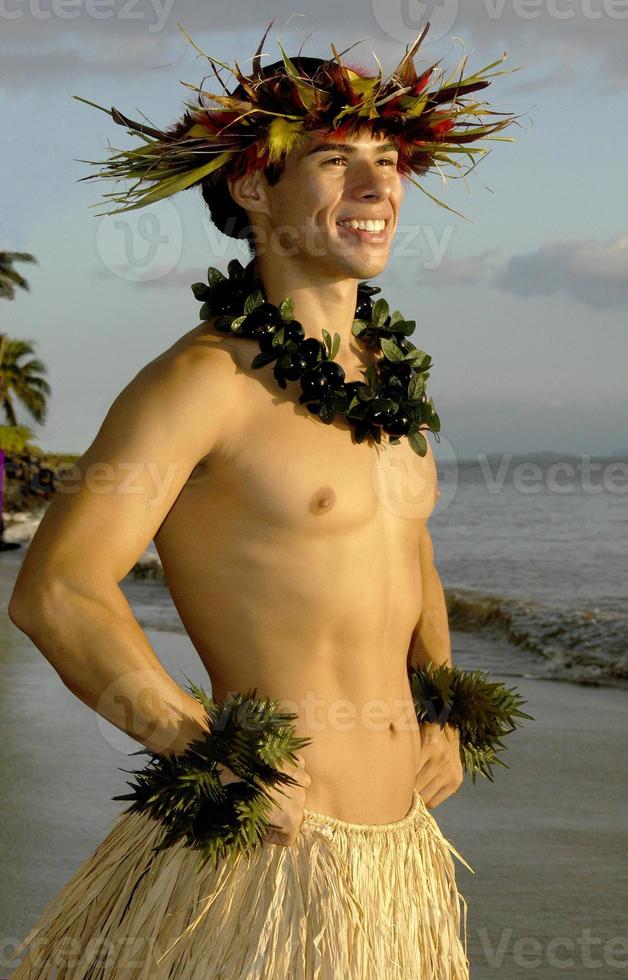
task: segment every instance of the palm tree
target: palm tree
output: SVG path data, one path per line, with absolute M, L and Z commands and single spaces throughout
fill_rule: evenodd
M 19 398 L 36 421 L 44 422 L 46 405 L 44 395 L 51 393 L 47 382 L 36 373 L 45 373 L 45 368 L 42 363 L 35 359 L 23 365 L 19 365 L 19 358 L 34 352 L 31 343 L 13 340 L 0 333 L 0 398 L 10 427 L 14 430 L 12 434 L 19 435 L 16 418 L 12 400 L 12 392 Z M 31 253 L 0 251 L 0 298 L 14 300 L 16 286 L 29 291 L 28 282 L 12 267 L 16 261 L 37 262 Z M 4 467 L 4 451 L 0 444 L 0 550 L 5 550 L 12 546 L 3 542 L 3 519 L 2 514 Z
M 17 261 L 26 262 L 37 262 L 34 256 L 29 253 L 21 252 L 16 252 L 0 251 L 0 298 L 5 298 L 11 300 L 15 299 L 15 287 L 18 286 L 28 291 L 29 287 L 27 282 L 13 267 L 13 263 Z M 1 344 L 1 334 L 0 336 L 0 346 Z
M 33 342 L 4 336 L 0 360 L 0 374 L 2 378 L 2 390 L 0 394 L 0 404 L 9 426 L 18 425 L 14 404 L 14 398 L 20 401 L 35 421 L 42 425 L 45 421 L 46 409 L 46 397 L 51 391 L 49 384 L 41 375 L 46 373 L 46 367 L 37 357 L 23 362 L 24 357 L 35 354 Z
M 16 252 L 0 251 L 0 298 L 5 298 L 11 300 L 15 299 L 15 287 L 18 286 L 29 292 L 29 283 L 13 267 L 13 263 L 17 261 L 38 262 L 32 254 L 23 252 Z M 0 391 L 2 387 L 2 351 L 4 339 L 4 335 L 0 332 Z

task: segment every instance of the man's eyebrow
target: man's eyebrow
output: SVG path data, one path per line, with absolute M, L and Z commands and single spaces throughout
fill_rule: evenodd
M 352 144 L 329 142 L 324 142 L 315 145 L 303 154 L 304 158 L 310 155 L 318 152 L 333 151 L 342 151 L 348 153 L 356 152 L 356 147 Z M 398 151 L 398 147 L 396 143 L 390 142 L 380 144 L 376 144 L 376 152 L 379 153 L 394 151 Z

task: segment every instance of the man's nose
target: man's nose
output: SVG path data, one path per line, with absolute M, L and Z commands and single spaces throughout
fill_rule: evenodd
M 397 178 L 397 170 L 395 166 L 389 165 L 383 166 L 373 162 L 365 161 L 356 165 L 351 184 L 351 193 L 362 198 L 374 197 L 380 200 L 391 195 L 396 184 Z

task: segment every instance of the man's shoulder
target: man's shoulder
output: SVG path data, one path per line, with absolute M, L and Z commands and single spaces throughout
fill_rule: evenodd
M 233 339 L 228 335 L 220 333 L 213 328 L 212 320 L 202 322 L 177 339 L 174 343 L 155 357 L 152 363 L 174 366 L 184 365 L 191 369 L 198 365 L 210 364 L 218 371 L 221 367 L 228 375 L 230 366 L 235 374 L 232 350 Z
M 154 431 L 156 423 L 169 432 L 171 423 L 183 439 L 180 445 L 189 444 L 194 455 L 194 462 L 216 451 L 218 447 L 231 443 L 241 412 L 240 380 L 238 376 L 238 366 L 231 352 L 232 338 L 213 330 L 210 323 L 205 321 L 179 337 L 170 345 L 144 364 L 122 394 L 121 416 L 140 418 L 148 433 Z
M 173 384 L 180 386 L 182 394 L 191 393 L 195 390 L 200 394 L 205 391 L 210 394 L 218 388 L 226 393 L 237 384 L 238 364 L 233 348 L 233 339 L 214 331 L 209 321 L 205 321 L 178 338 L 172 345 L 158 354 L 142 368 L 142 372 L 147 376 L 165 379 Z
M 133 418 L 140 424 L 151 426 L 153 417 L 177 419 L 186 429 L 200 427 L 222 429 L 233 416 L 239 402 L 238 391 L 237 365 L 229 349 L 229 336 L 224 341 L 220 334 L 213 333 L 206 322 L 189 331 L 142 366 L 117 396 L 109 412 L 118 419 Z

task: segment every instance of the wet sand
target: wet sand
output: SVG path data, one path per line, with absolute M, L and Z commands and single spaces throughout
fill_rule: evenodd
M 528 702 L 523 708 L 536 719 L 503 739 L 508 748 L 502 755 L 510 768 L 494 767 L 494 784 L 479 776 L 475 785 L 466 778 L 458 797 L 452 797 L 432 811 L 441 828 L 475 871 L 475 876 L 458 864 L 458 884 L 468 903 L 468 946 L 473 980 L 503 980 L 598 977 L 607 979 L 628 974 L 628 714 L 625 691 L 577 686 L 565 682 L 531 680 L 501 676 L 496 671 L 490 676 L 518 689 Z
M 628 972 L 628 781 L 626 775 L 628 712 L 624 691 L 502 676 L 495 670 L 491 678 L 515 686 L 529 702 L 523 708 L 536 719 L 507 737 L 504 759 L 511 768 L 495 767 L 495 783 L 480 777 L 474 786 L 469 777 L 459 793 L 432 811 L 443 831 L 475 870 L 475 876 L 457 862 L 458 887 L 468 902 L 468 945 L 473 980 L 517 980 L 524 977 L 612 978 Z M 12 625 L 4 613 L 16 565 L 5 555 L 0 562 L 0 631 L 2 763 L 0 767 L 2 878 L 0 884 L 1 976 L 9 976 L 12 949 L 39 917 L 41 910 L 102 839 L 125 804 L 110 798 L 127 791 L 125 770 L 141 769 L 147 757 L 129 755 L 141 747 L 77 700 L 29 640 Z M 187 636 L 147 630 L 148 638 L 166 668 L 183 687 L 186 675 L 209 690 L 210 684 Z M 463 639 L 453 634 L 454 659 Z

